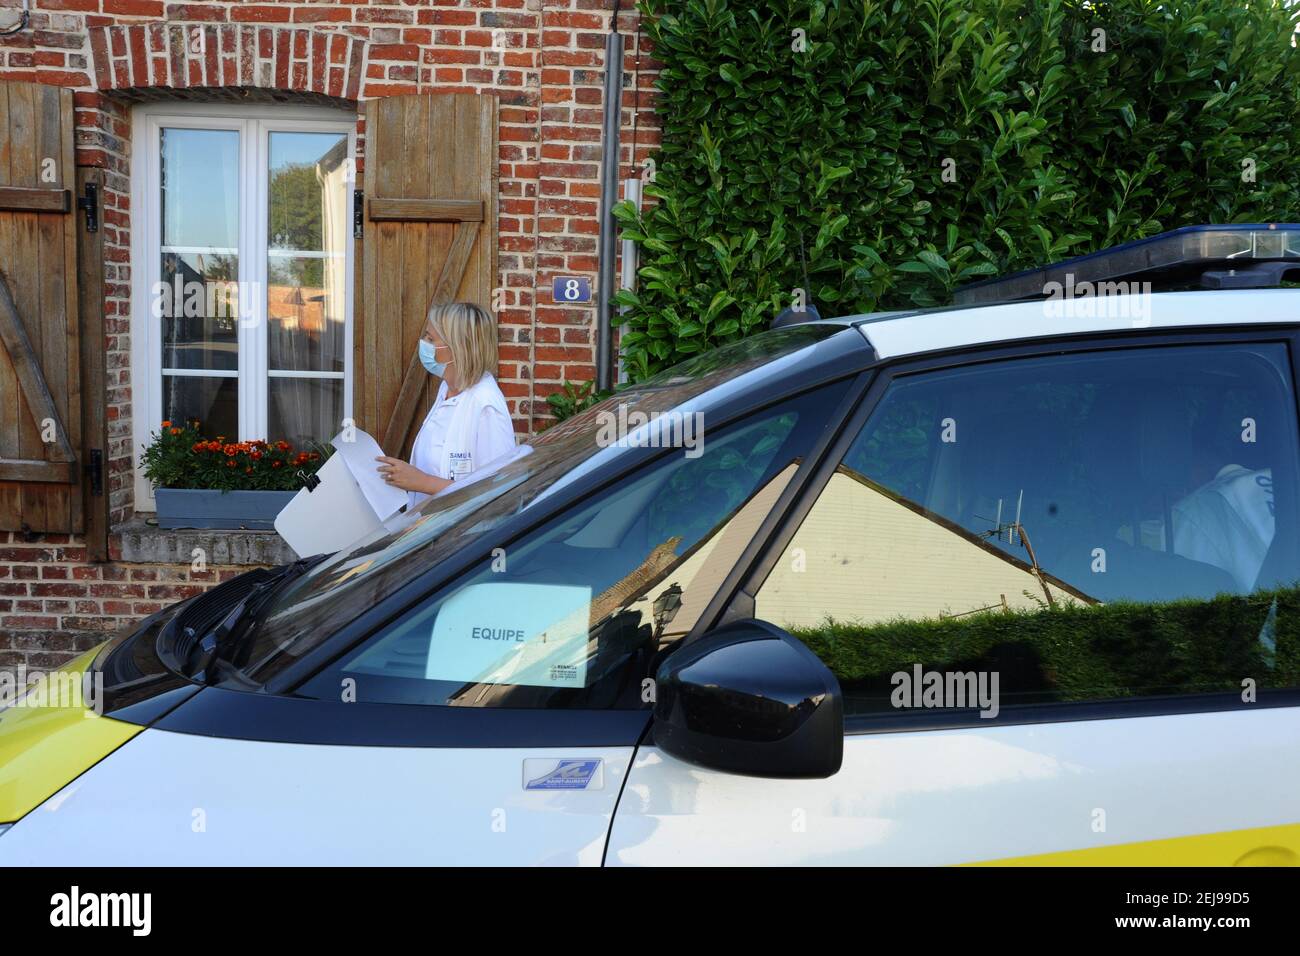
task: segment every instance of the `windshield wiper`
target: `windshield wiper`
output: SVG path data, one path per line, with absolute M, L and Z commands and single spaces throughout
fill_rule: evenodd
M 325 559 L 326 555 L 316 555 L 287 564 L 271 577 L 255 584 L 248 593 L 235 604 L 216 627 L 202 636 L 194 645 L 186 661 L 186 670 L 193 678 L 207 684 L 215 682 L 219 662 L 232 662 L 249 628 L 239 626 L 248 622 L 257 611 L 279 587 L 300 576 L 311 567 Z

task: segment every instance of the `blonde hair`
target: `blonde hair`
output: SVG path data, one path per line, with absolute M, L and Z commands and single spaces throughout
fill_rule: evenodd
M 478 383 L 486 373 L 496 374 L 498 367 L 498 332 L 495 318 L 489 312 L 468 301 L 431 305 L 427 317 L 427 323 L 449 348 L 457 368 L 460 389 L 467 389 Z

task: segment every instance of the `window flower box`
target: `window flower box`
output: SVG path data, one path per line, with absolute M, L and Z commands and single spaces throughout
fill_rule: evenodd
M 155 495 L 159 528 L 167 529 L 274 530 L 274 519 L 297 493 L 292 491 L 221 491 L 206 489 L 178 489 L 156 488 Z
M 273 530 L 273 522 L 307 478 L 319 468 L 332 449 L 297 450 L 287 441 L 262 441 L 230 442 L 223 435 L 213 439 L 202 436 L 197 420 L 178 425 L 165 420 L 141 457 L 145 476 L 154 484 L 159 527 L 164 529 Z

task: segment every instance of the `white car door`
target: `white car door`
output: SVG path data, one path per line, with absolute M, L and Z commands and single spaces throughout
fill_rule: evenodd
M 1236 712 L 910 732 L 849 734 L 844 741 L 843 769 L 830 778 L 810 780 L 767 779 L 717 771 L 689 764 L 652 746 L 640 748 L 618 805 L 606 865 L 938 865 L 986 862 L 1082 865 L 1300 865 L 1296 794 L 1300 792 L 1300 707 Z
M 842 766 L 819 779 L 777 779 L 716 769 L 769 730 L 760 717 L 687 750 L 661 736 L 678 711 L 656 713 L 656 744 L 639 748 L 616 812 L 606 863 L 962 864 L 983 862 L 1277 864 L 1300 863 L 1300 590 L 1297 438 L 1292 339 L 1263 333 L 1224 341 L 1166 336 L 1123 349 L 1110 342 L 903 364 L 876 382 L 865 408 L 734 601 L 731 615 L 777 624 L 811 648 L 838 678 L 845 714 Z M 776 682 L 766 695 L 734 651 L 705 692 L 769 703 L 793 692 Z

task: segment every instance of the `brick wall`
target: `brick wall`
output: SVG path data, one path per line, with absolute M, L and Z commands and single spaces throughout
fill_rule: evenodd
M 247 571 L 249 567 L 209 567 L 201 571 L 187 564 L 88 563 L 84 545 L 74 536 L 41 534 L 39 541 L 26 542 L 20 534 L 0 534 L 0 669 L 24 663 L 30 668 L 51 667 L 93 647 L 117 629 L 177 601 L 199 593 L 216 584 Z
M 160 0 L 32 0 L 29 28 L 0 40 L 0 79 L 32 81 L 72 88 L 75 95 L 77 164 L 104 168 L 105 309 L 109 436 L 107 490 L 114 525 L 133 516 L 130 302 L 130 107 L 133 101 L 163 97 L 228 98 L 234 90 L 254 90 L 263 98 L 334 103 L 421 92 L 478 92 L 499 97 L 498 315 L 501 325 L 501 383 L 520 431 L 532 431 L 549 419 L 545 397 L 565 382 L 594 378 L 594 308 L 552 305 L 551 278 L 556 274 L 587 275 L 596 283 L 603 48 L 614 0 L 449 0 L 165 3 Z M 12 535 L 0 558 L 0 667 L 22 655 L 55 653 L 40 646 L 40 634 L 98 633 L 146 613 L 153 604 L 183 596 L 181 589 L 206 587 L 214 578 L 191 579 L 188 566 L 87 565 L 76 540 L 24 542 Z M 633 174 L 659 142 L 652 94 L 657 70 L 629 0 L 618 17 L 626 42 L 620 178 Z M 15 21 L 23 0 L 0 0 L 0 30 Z M 364 177 L 361 142 L 356 167 Z

